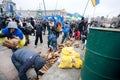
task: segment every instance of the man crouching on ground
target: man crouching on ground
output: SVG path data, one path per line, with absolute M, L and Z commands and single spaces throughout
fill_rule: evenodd
M 46 62 L 44 58 L 40 57 L 40 55 L 35 52 L 30 50 L 31 49 L 24 48 L 22 48 L 17 50 L 12 54 L 12 58 L 11 58 L 13 63 L 17 70 L 18 71 L 20 80 L 29 80 L 27 77 L 26 73 L 28 70 L 29 69 L 30 69 L 33 65 L 36 72 L 37 76 L 39 73 L 39 69 L 40 69 L 44 66 Z

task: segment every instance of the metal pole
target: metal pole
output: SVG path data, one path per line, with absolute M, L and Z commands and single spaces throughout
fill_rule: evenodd
M 87 7 L 90 0 L 88 0 L 83 13 L 83 18 Z
M 57 0 L 55 8 L 55 15 L 56 13 L 57 6 L 58 4 L 58 0 Z
M 45 13 L 45 17 L 46 16 L 46 12 L 45 1 L 43 0 L 44 9 Z
M 57 0 L 55 8 L 55 11 L 57 9 L 58 1 L 59 0 Z
M 94 8 L 93 15 L 93 20 L 95 16 L 96 5 Z

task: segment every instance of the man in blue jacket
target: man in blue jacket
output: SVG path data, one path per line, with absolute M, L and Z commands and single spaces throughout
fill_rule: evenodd
M 23 32 L 17 27 L 17 23 L 12 21 L 13 22 L 9 22 L 7 27 L 0 30 L 0 42 L 4 42 L 6 40 L 4 38 L 6 37 L 10 39 L 17 37 L 19 37 L 20 40 L 18 44 L 18 48 L 20 48 L 24 46 L 26 40 L 25 39 Z M 15 50 L 13 49 L 12 49 L 13 51 Z
M 70 27 L 69 22 L 66 22 L 65 26 L 62 30 L 62 31 L 64 34 L 62 37 L 61 45 L 64 41 L 65 42 L 68 40 L 70 31 Z
M 14 65 L 19 73 L 19 76 L 20 80 L 29 80 L 26 75 L 26 73 L 28 70 L 29 69 L 32 67 L 34 67 L 34 68 L 38 76 L 39 74 L 39 69 L 41 69 L 44 65 L 46 63 L 45 59 L 39 56 L 40 55 L 35 52 L 30 50 L 31 49 L 24 48 L 23 48 L 16 50 L 13 54 L 11 60 L 12 58 L 12 61 Z

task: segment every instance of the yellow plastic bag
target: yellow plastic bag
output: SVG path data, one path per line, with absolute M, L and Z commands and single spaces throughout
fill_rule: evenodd
M 82 64 L 82 60 L 80 60 L 80 54 L 76 52 L 75 52 L 73 47 L 66 47 L 62 49 L 61 58 L 62 56 L 61 61 L 58 67 L 59 68 L 70 68 L 74 67 L 77 68 L 81 68 Z
M 72 55 L 76 58 L 80 58 L 80 54 L 74 51 L 73 50 Z
M 82 60 L 81 60 L 78 58 L 74 58 L 75 62 L 73 64 L 75 68 L 81 68 L 82 64 Z
M 61 56 L 72 56 L 72 51 L 73 53 L 74 49 L 73 47 L 66 47 L 62 49 L 62 53 Z
M 59 64 L 58 68 L 72 68 L 72 60 L 71 56 L 62 56 L 60 64 Z

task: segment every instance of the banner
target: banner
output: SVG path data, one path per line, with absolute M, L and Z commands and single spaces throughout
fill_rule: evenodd
M 66 13 L 66 18 L 67 18 L 71 19 L 73 15 L 73 14 L 68 13 L 67 15 Z
M 100 0 L 91 0 L 93 7 L 94 7 L 100 3 Z
M 76 20 L 81 20 L 82 16 L 79 14 L 72 14 L 68 13 L 70 14 L 66 14 L 66 20 L 73 20 L 78 21 Z

